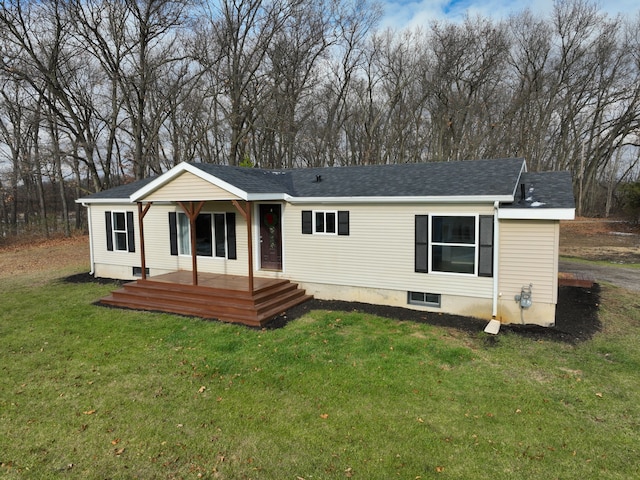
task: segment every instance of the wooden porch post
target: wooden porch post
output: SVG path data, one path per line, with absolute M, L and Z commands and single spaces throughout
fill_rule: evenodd
M 192 255 L 192 283 L 194 286 L 198 285 L 197 259 L 196 242 L 196 220 L 205 202 L 201 200 L 196 207 L 192 200 L 188 205 L 182 202 L 178 202 L 178 203 L 189 219 L 190 223 L 191 257 Z
M 146 262 L 145 249 L 144 232 L 143 221 L 144 217 L 148 211 L 152 204 L 152 202 L 147 203 L 143 209 L 142 202 L 137 202 L 138 210 L 139 227 L 140 237 L 141 268 L 141 276 L 142 280 L 146 280 Z
M 243 206 L 236 200 L 232 200 L 233 205 L 236 207 L 245 220 L 247 225 L 248 245 L 248 265 L 249 287 L 249 291 L 253 293 L 254 287 L 253 262 L 252 231 L 252 203 L 247 200 Z

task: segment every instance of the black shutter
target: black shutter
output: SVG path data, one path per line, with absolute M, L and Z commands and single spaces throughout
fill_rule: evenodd
M 111 211 L 105 211 L 106 236 L 107 250 L 109 251 L 113 251 L 113 241 L 112 222 L 112 218 Z
M 415 272 L 428 273 L 428 266 L 429 248 L 428 235 L 429 215 L 415 215 Z
M 494 217 L 489 215 L 490 216 L 480 216 L 479 221 L 479 254 L 478 275 L 485 277 L 493 277 L 493 260 L 494 222 Z
M 302 234 L 312 234 L 312 211 L 302 211 Z
M 127 211 L 126 214 L 127 224 L 127 228 L 128 250 L 130 252 L 135 252 L 134 216 L 132 211 Z
M 236 227 L 235 212 L 227 212 L 226 215 L 227 244 L 227 258 L 233 260 L 237 259 L 236 244 Z
M 178 246 L 177 223 L 177 216 L 176 212 L 169 212 L 169 224 L 170 250 L 170 254 L 174 256 L 178 255 Z
M 338 235 L 349 235 L 349 211 L 338 211 Z
M 214 234 L 215 252 L 215 256 L 220 258 L 224 258 L 226 254 L 225 241 L 226 232 L 225 225 L 225 215 L 216 213 L 214 216 Z

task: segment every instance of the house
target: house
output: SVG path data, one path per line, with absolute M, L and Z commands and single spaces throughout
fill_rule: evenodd
M 490 160 L 279 170 L 268 170 L 182 162 L 164 174 L 78 199 L 88 210 L 92 275 L 134 281 L 102 301 L 115 305 L 183 313 L 262 326 L 277 314 L 310 297 L 361 302 L 464 315 L 507 323 L 554 325 L 558 286 L 559 220 L 574 219 L 574 202 L 569 172 L 528 173 L 524 159 L 498 159 Z

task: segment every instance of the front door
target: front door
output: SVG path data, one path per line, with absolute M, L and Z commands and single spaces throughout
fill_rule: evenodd
M 281 218 L 281 206 L 278 204 L 260 204 L 260 248 L 261 268 L 271 270 L 282 270 L 282 241 Z

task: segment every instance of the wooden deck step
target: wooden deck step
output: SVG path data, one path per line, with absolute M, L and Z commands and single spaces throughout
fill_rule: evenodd
M 587 288 L 592 288 L 595 282 L 595 278 L 588 274 L 582 273 L 578 273 L 560 272 L 558 275 L 558 286 L 567 286 Z
M 252 326 L 264 326 L 273 318 L 291 308 L 312 298 L 296 284 L 286 280 L 275 280 L 261 283 L 253 292 L 229 288 L 223 285 L 220 289 L 210 286 L 197 286 L 146 279 L 124 284 L 122 288 L 113 292 L 107 297 L 101 299 L 100 303 L 107 305 L 125 308 L 173 313 L 223 321 L 241 323 Z

